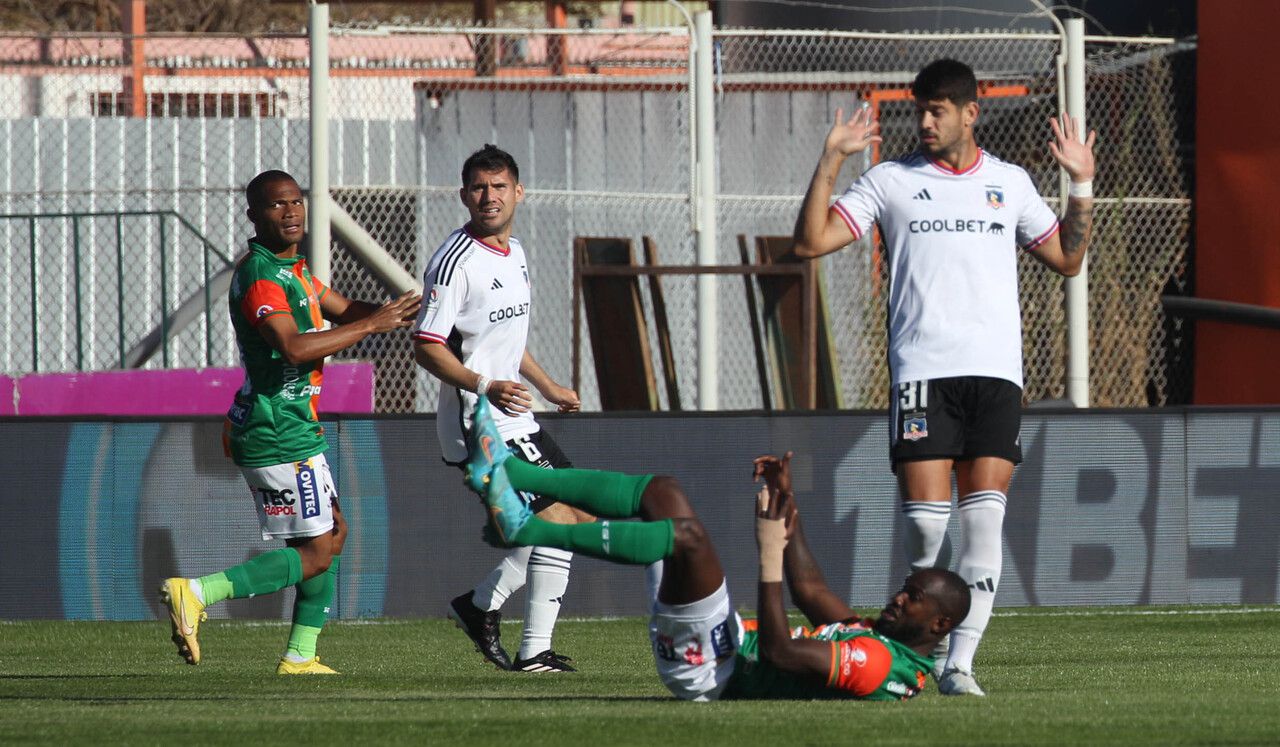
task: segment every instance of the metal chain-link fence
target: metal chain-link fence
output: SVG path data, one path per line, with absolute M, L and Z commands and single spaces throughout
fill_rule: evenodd
M 654 238 L 663 264 L 695 264 L 689 36 L 685 28 L 613 30 L 483 29 L 424 26 L 336 29 L 331 36 L 330 173 L 334 197 L 407 269 L 419 277 L 432 250 L 467 217 L 457 197 L 461 161 L 487 141 L 514 153 L 528 190 L 515 227 L 530 256 L 535 308 L 529 348 L 555 379 L 572 380 L 572 241 L 578 236 L 610 236 Z M 305 188 L 308 176 L 307 48 L 305 37 L 122 37 L 0 38 L 0 196 L 5 214 L 172 211 L 226 256 L 238 255 L 249 232 L 240 189 L 254 174 L 271 167 L 292 171 Z M 835 108 L 865 101 L 877 110 L 885 139 L 871 159 L 896 157 L 914 147 L 912 107 L 904 92 L 918 67 L 940 56 L 955 56 L 972 64 L 984 85 L 979 141 L 991 153 L 1025 167 L 1055 205 L 1059 178 L 1047 151 L 1047 118 L 1057 110 L 1056 37 L 1001 33 L 940 36 L 722 30 L 716 33 L 717 259 L 737 265 L 739 237 L 788 235 Z M 1090 279 L 1092 402 L 1096 405 L 1139 406 L 1186 402 L 1190 391 L 1184 329 L 1159 306 L 1160 293 L 1186 291 L 1190 214 L 1187 147 L 1194 47 L 1161 42 L 1093 40 L 1088 49 L 1088 117 L 1099 134 L 1096 220 Z M 11 290 L 0 362 L 6 372 L 113 367 L 116 357 L 69 354 L 77 320 L 84 335 L 134 346 L 164 320 L 138 313 L 128 320 L 90 311 L 107 297 L 67 292 L 73 238 L 62 228 L 37 234 L 40 295 L 78 309 L 32 323 L 31 300 Z M 870 239 L 820 261 L 843 407 L 883 407 L 886 400 L 883 263 Z M 194 254 L 162 273 L 156 223 L 128 238 L 127 272 L 106 269 L 116 254 L 111 221 L 85 219 L 77 252 L 101 279 L 124 277 L 124 314 L 174 306 L 194 291 L 188 274 L 204 266 Z M 1022 284 L 1028 402 L 1063 396 L 1062 280 L 1024 257 Z M 755 409 L 763 404 L 743 280 L 719 277 L 719 399 L 725 409 Z M 342 355 L 377 361 L 379 412 L 432 410 L 435 383 L 413 365 L 406 335 L 373 338 Z M 662 278 L 680 398 L 687 408 L 697 395 L 695 280 L 685 276 Z M 148 366 L 236 365 L 224 301 L 219 299 L 211 320 L 180 332 L 171 353 Z M 333 263 L 333 285 L 349 297 L 375 299 L 386 293 L 339 249 Z M 8 240 L 0 260 L 12 276 L 31 283 L 30 240 Z M 592 352 L 584 334 L 581 390 L 586 408 L 599 407 Z M 649 285 L 639 284 L 653 350 L 658 350 Z M 848 163 L 836 189 L 842 190 L 870 160 Z M 200 242 L 178 240 L 173 222 L 174 259 Z
M 799 201 L 785 195 L 802 193 L 837 106 L 847 111 L 864 100 L 878 116 L 884 140 L 870 160 L 899 157 L 915 149 L 914 107 L 906 91 L 918 68 L 935 58 L 954 57 L 970 63 L 980 79 L 979 145 L 994 155 L 1026 168 L 1050 204 L 1058 207 L 1058 170 L 1048 152 L 1048 120 L 1058 109 L 1057 38 L 1040 35 L 869 35 L 826 33 L 727 31 L 720 34 L 725 62 L 718 125 L 722 193 L 765 193 L 780 186 L 777 198 L 728 198 L 721 203 L 722 230 L 743 225 L 758 233 L 791 234 Z M 1090 254 L 1090 328 L 1091 401 L 1094 406 L 1143 406 L 1187 402 L 1190 394 L 1190 362 L 1180 321 L 1166 318 L 1159 301 L 1162 293 L 1186 291 L 1190 214 L 1189 165 L 1184 144 L 1189 142 L 1193 46 L 1156 42 L 1090 40 L 1087 67 L 1088 126 L 1098 132 L 1095 229 Z M 884 407 L 887 403 L 886 341 L 882 310 L 887 284 L 875 237 L 867 236 L 857 246 L 821 259 L 838 355 L 840 386 L 845 407 Z M 1063 280 L 1024 254 L 1020 269 L 1027 402 L 1064 398 L 1065 321 Z M 837 195 L 868 162 L 848 164 L 837 185 Z M 738 143 L 742 121 L 749 122 L 750 140 Z

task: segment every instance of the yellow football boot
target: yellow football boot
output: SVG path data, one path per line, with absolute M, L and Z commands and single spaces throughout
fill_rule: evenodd
M 177 645 L 179 654 L 190 664 L 195 665 L 200 663 L 201 653 L 197 637 L 199 624 L 208 618 L 204 605 L 197 596 L 186 578 L 169 578 L 164 581 L 159 591 L 161 602 L 167 606 L 171 623 L 173 642 Z
M 318 656 L 299 662 L 293 662 L 286 658 L 282 658 L 277 668 L 277 674 L 284 675 L 314 675 L 339 674 L 337 671 L 321 663 Z

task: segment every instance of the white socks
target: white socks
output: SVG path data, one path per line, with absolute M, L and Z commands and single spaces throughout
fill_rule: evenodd
M 990 619 L 1002 568 L 1002 528 L 1007 499 L 1000 491 L 979 491 L 961 497 L 958 502 L 963 542 L 960 553 L 958 573 L 970 587 L 971 604 L 968 616 L 953 632 L 946 668 L 972 672 L 974 654 Z
M 500 609 L 510 595 L 524 586 L 526 579 L 526 572 L 532 548 L 526 547 L 519 547 L 510 551 L 498 566 L 473 590 L 472 603 L 481 610 L 492 611 Z
M 511 550 L 498 566 L 473 590 L 472 601 L 480 610 L 489 611 L 500 609 L 509 597 L 528 582 L 527 596 L 522 643 L 516 658 L 529 658 L 551 648 L 552 635 L 567 586 L 573 553 L 559 549 L 543 547 L 521 547 Z
M 561 549 L 545 547 L 534 547 L 528 559 L 528 587 L 525 621 L 521 646 L 516 659 L 527 659 L 551 648 L 552 635 L 568 583 L 570 567 L 573 553 Z
M 946 540 L 946 533 L 951 511 L 951 505 L 949 501 L 903 501 L 901 510 L 905 521 L 904 542 L 907 558 L 913 572 L 926 568 L 940 567 L 947 568 L 950 563 L 950 545 Z

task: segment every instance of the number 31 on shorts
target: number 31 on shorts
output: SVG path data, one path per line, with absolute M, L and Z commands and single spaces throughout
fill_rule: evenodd
M 898 403 L 900 412 L 907 412 L 915 410 L 928 410 L 928 380 L 905 382 L 898 384 Z

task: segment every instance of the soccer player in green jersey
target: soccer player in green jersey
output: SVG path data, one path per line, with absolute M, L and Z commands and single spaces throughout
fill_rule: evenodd
M 484 397 L 476 404 L 466 482 L 484 497 L 490 513 L 489 540 L 498 545 L 539 545 L 559 547 L 624 564 L 647 564 L 663 558 L 665 567 L 649 630 L 659 677 L 677 698 L 690 700 L 855 698 L 873 700 L 904 700 L 920 693 L 935 662 L 930 652 L 968 613 L 971 595 L 962 577 L 946 569 L 928 568 L 912 573 L 875 619 L 861 618 L 829 588 L 805 541 L 791 488 L 789 453 L 782 459 L 767 455 L 754 460 L 754 476 L 765 481 L 756 503 L 756 533 L 759 550 L 758 619 L 744 621 L 733 611 L 718 554 L 678 483 L 672 477 L 572 469 L 544 470 L 512 458 L 498 435 Z M 534 516 L 515 490 L 532 491 L 590 511 L 602 520 L 584 524 L 554 524 Z M 815 628 L 790 629 L 783 601 L 784 577 L 795 602 Z M 613 521 L 636 516 L 643 521 Z
M 327 446 L 317 415 L 324 359 L 374 334 L 411 326 L 420 305 L 420 295 L 412 291 L 381 305 L 349 300 L 313 277 L 299 249 L 307 219 L 303 193 L 293 176 L 274 169 L 258 175 L 246 185 L 247 214 L 256 231 L 236 268 L 229 296 L 230 313 L 246 377 L 228 413 L 224 429 L 224 446 L 245 477 L 255 502 L 263 540 L 282 539 L 287 547 L 269 551 L 231 568 L 199 578 L 167 578 L 159 595 L 169 612 L 174 643 L 189 665 L 202 660 L 197 634 L 207 606 L 226 599 L 268 594 L 296 585 L 293 621 L 287 648 L 277 667 L 278 674 L 335 674 L 316 657 L 316 641 L 329 613 L 347 527 L 324 454 Z M 325 330 L 326 319 L 339 325 Z

